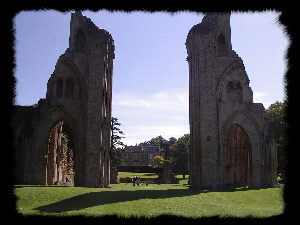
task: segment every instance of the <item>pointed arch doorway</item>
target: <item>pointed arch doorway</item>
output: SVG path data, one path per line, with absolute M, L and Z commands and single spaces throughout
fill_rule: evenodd
M 233 124 L 227 131 L 226 136 L 227 141 L 225 145 L 224 164 L 225 169 L 224 172 L 224 183 L 225 187 L 235 187 L 248 186 L 250 183 L 250 146 L 249 139 L 246 133 L 242 127 L 237 124 Z
M 73 149 L 74 149 L 72 132 L 69 126 L 62 121 L 59 121 L 52 127 L 49 133 L 48 144 L 48 149 L 46 157 L 45 155 L 46 163 L 46 185 L 69 185 L 74 186 L 74 156 Z

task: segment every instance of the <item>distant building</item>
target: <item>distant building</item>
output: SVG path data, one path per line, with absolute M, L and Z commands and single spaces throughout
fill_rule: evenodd
M 153 160 L 155 156 L 160 155 L 160 151 L 159 146 L 127 146 L 127 147 L 124 152 L 123 151 L 121 156 L 122 160 L 122 166 L 153 166 Z

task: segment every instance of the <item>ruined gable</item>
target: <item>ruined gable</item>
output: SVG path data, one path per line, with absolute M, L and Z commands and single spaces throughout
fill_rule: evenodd
M 101 187 L 107 187 L 110 182 L 110 132 L 111 110 L 112 78 L 112 70 L 114 55 L 114 43 L 112 37 L 107 31 L 100 29 L 88 18 L 83 16 L 81 12 L 77 11 L 71 15 L 69 47 L 59 58 L 47 84 L 46 99 L 40 99 L 36 107 L 32 108 L 16 107 L 14 119 L 15 136 L 18 141 L 15 146 L 16 164 L 16 183 L 27 184 L 46 184 L 63 183 L 67 180 L 72 182 L 70 175 L 75 170 L 74 181 L 74 186 Z M 70 136 L 72 136 L 72 161 L 69 157 L 70 141 L 58 135 L 54 128 L 60 124 L 68 128 Z M 20 132 L 24 123 L 32 132 Z M 55 144 L 49 150 L 49 138 L 54 143 L 59 142 L 59 145 Z M 27 134 L 26 138 L 20 134 Z
M 253 94 L 249 84 L 249 79 L 244 67 L 242 59 L 231 48 L 230 13 L 207 13 L 200 24 L 194 26 L 190 31 L 187 37 L 186 44 L 188 55 L 187 60 L 189 64 L 189 110 L 191 141 L 191 150 L 189 158 L 190 166 L 190 182 L 191 188 L 221 188 L 238 185 L 256 187 L 268 187 L 276 185 L 276 174 L 277 162 L 275 145 L 266 143 L 274 143 L 269 129 L 264 107 L 261 103 L 253 103 Z

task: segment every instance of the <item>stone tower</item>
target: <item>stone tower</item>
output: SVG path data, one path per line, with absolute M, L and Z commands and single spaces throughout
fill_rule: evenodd
M 37 106 L 16 106 L 14 125 L 15 131 L 16 167 L 15 171 L 16 183 L 39 184 L 47 184 L 47 177 L 50 173 L 45 164 L 49 164 L 49 156 L 53 155 L 49 146 L 49 134 L 55 125 L 60 123 L 67 127 L 71 138 L 74 162 L 74 185 L 89 187 L 107 187 L 110 182 L 110 135 L 113 61 L 114 57 L 114 43 L 112 37 L 107 31 L 100 29 L 88 18 L 77 11 L 71 14 L 69 48 L 59 58 L 56 64 L 55 69 L 48 81 L 46 99 L 40 99 Z
M 200 24 L 193 26 L 187 35 L 186 46 L 188 55 L 187 59 L 189 66 L 189 108 L 191 147 L 189 158 L 190 182 L 190 188 L 211 188 L 216 189 L 231 186 L 270 187 L 276 185 L 277 151 L 267 120 L 264 107 L 261 103 L 253 103 L 253 94 L 249 84 L 249 80 L 244 67 L 242 59 L 232 50 L 231 41 L 230 13 L 207 13 Z

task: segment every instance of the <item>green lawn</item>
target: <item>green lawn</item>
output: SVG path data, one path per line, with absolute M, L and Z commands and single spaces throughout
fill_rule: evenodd
M 244 217 L 248 216 L 259 217 L 269 217 L 275 215 L 283 214 L 284 204 L 282 194 L 282 188 L 271 188 L 255 190 L 231 189 L 223 191 L 188 190 L 187 179 L 181 179 L 179 184 L 155 184 L 135 186 L 131 184 L 110 184 L 111 188 L 91 188 L 71 187 L 53 186 L 49 187 L 39 186 L 15 186 L 15 193 L 18 198 L 17 205 L 17 209 L 21 214 L 28 215 L 83 215 L 90 216 L 117 215 L 121 217 L 151 217 L 166 214 L 197 218 L 198 217 L 216 216 L 225 217 Z M 146 174 L 138 174 L 141 178 Z M 118 176 L 124 176 L 120 172 Z M 180 174 L 177 178 L 183 178 Z
M 133 178 L 134 176 L 138 176 L 142 178 L 155 178 L 159 176 L 155 173 L 141 173 L 125 172 L 118 172 L 118 177 L 128 177 Z

